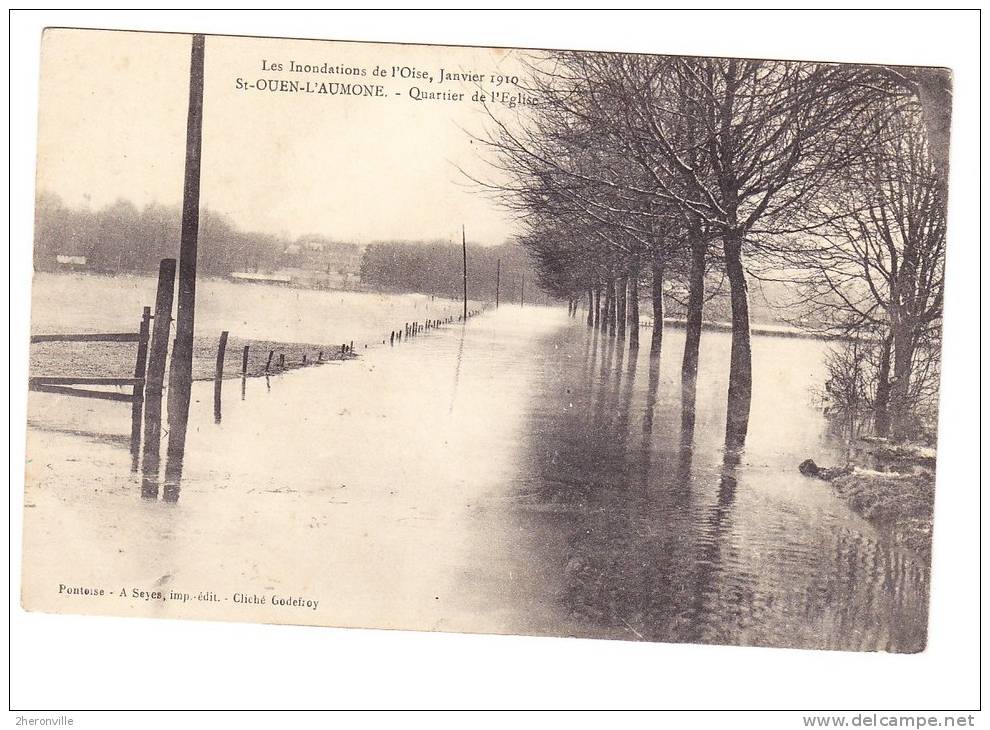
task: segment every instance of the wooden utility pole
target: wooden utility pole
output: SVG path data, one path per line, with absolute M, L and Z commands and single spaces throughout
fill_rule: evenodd
M 500 259 L 497 260 L 496 285 L 495 307 L 497 311 L 499 306 L 500 284 Z
M 462 246 L 463 268 L 463 321 L 466 322 L 468 309 L 467 276 L 466 249 L 466 237 L 465 228 L 462 224 Z
M 191 391 L 197 255 L 199 221 L 205 37 L 199 33 L 192 36 L 184 186 L 178 280 L 176 335 L 170 366 L 169 405 L 170 432 L 169 451 L 178 454 L 184 450 L 184 441 Z

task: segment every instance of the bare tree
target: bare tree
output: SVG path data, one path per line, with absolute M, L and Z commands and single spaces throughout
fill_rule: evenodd
M 933 365 L 937 368 L 944 284 L 945 218 L 946 211 L 945 186 L 927 138 L 926 126 L 919 109 L 900 107 L 876 122 L 875 143 L 826 195 L 818 207 L 846 213 L 831 218 L 828 224 L 805 233 L 808 249 L 801 265 L 805 272 L 800 278 L 805 310 L 814 317 L 815 326 L 844 336 L 868 332 L 878 344 L 875 425 L 877 435 L 905 438 L 911 429 L 911 408 Z

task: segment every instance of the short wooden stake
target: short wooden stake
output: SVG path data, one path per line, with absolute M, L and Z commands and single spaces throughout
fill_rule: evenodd
M 222 331 L 220 336 L 217 354 L 215 377 L 219 379 L 223 377 L 226 344 L 228 339 L 229 334 L 228 331 Z

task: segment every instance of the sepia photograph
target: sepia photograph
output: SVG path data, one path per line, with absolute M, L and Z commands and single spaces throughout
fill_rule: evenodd
M 40 39 L 28 366 L 26 420 L 19 603 L 27 613 L 368 629 L 914 655 L 929 647 L 932 556 L 940 544 L 935 508 L 946 252 L 961 244 L 947 224 L 955 78 L 950 66 L 885 63 L 882 56 L 785 58 L 654 53 L 308 39 L 249 35 L 47 26 Z

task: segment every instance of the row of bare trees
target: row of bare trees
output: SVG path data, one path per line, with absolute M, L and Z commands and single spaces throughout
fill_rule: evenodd
M 947 71 L 816 63 L 571 52 L 555 52 L 528 60 L 528 90 L 540 103 L 511 117 L 491 113 L 488 132 L 479 139 L 495 171 L 474 177 L 516 213 L 525 230 L 520 240 L 537 261 L 542 287 L 573 302 L 587 298 L 589 323 L 639 348 L 640 298 L 647 291 L 652 310 L 651 354 L 659 355 L 663 339 L 664 299 L 675 291 L 685 293 L 686 339 L 681 368 L 683 389 L 693 395 L 696 386 L 707 284 L 720 275 L 728 285 L 732 331 L 727 401 L 726 447 L 736 449 L 745 443 L 753 388 L 748 285 L 753 276 L 790 281 L 795 296 L 786 312 L 797 324 L 878 348 L 876 382 L 871 395 L 877 433 L 904 437 L 916 381 L 939 346 L 945 230 L 948 118 L 951 93 Z

